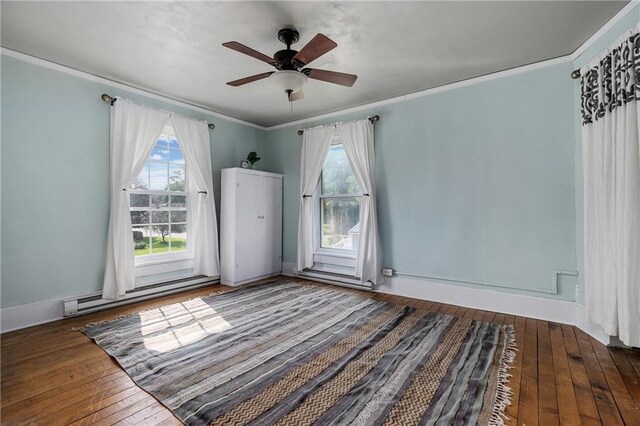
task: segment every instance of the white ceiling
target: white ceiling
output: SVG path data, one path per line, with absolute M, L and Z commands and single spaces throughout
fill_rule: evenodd
M 569 54 L 593 34 L 625 5 L 626 1 L 437 2 L 43 2 L 2 1 L 1 43 L 4 47 L 100 76 L 182 100 L 243 120 L 267 127 L 410 93 L 514 67 Z M 356 74 L 360 77 L 352 88 L 311 80 L 304 89 L 305 99 L 295 103 L 292 113 L 285 96 L 266 79 L 237 88 L 229 87 L 224 82 L 272 70 L 267 64 L 220 46 L 225 41 L 236 40 L 268 55 L 285 47 L 277 39 L 277 31 L 284 26 L 294 26 L 301 34 L 301 41 L 292 47 L 299 49 L 319 31 L 338 43 L 338 47 L 309 66 Z

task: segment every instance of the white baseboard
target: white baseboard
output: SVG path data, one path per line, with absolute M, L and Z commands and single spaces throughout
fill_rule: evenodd
M 97 292 L 89 294 L 82 294 L 16 306 L 0 309 L 0 334 L 71 317 L 69 315 L 65 316 L 64 306 L 66 301 L 101 293 Z M 183 287 L 171 286 L 164 287 L 162 292 L 145 291 L 144 289 L 130 296 L 107 304 L 101 299 L 92 303 L 92 307 L 85 307 L 80 315 L 128 304 L 207 286 L 218 282 L 217 278 L 206 277 L 192 280 L 190 284 L 186 283 Z
M 612 338 L 605 333 L 603 329 L 587 320 L 584 306 L 575 302 L 528 295 L 517 294 L 487 289 L 467 287 L 463 285 L 446 284 L 425 279 L 394 276 L 396 277 L 386 277 L 386 282 L 378 287 L 375 291 L 389 294 L 490 311 L 511 315 L 515 315 L 576 326 L 597 340 L 606 345 L 612 344 Z M 282 269 L 284 275 L 296 276 L 296 263 L 283 262 Z
M 59 299 L 52 299 L 39 302 L 4 308 L 0 310 L 0 333 L 3 333 L 53 321 L 59 320 L 64 318 L 63 302 L 61 298 Z
M 597 340 L 606 345 L 611 344 L 611 337 L 605 333 L 603 329 L 587 320 L 584 305 L 574 302 L 535 296 L 517 294 L 486 289 L 481 289 L 441 283 L 417 278 L 391 277 L 376 290 L 385 293 L 478 309 L 566 324 L 576 326 Z
M 387 277 L 386 283 L 381 285 L 376 291 L 384 293 L 485 310 L 566 324 L 574 325 L 605 345 L 609 345 L 616 342 L 603 329 L 587 320 L 584 306 L 575 302 L 475 288 L 440 283 L 418 278 L 396 277 Z M 45 301 L 0 309 L 0 334 L 64 318 L 62 299 L 53 299 Z M 282 275 L 297 276 L 297 265 L 292 262 L 282 262 Z

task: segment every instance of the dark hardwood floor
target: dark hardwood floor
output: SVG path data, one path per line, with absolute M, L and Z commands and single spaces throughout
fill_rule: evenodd
M 85 324 L 188 299 L 226 288 L 222 285 L 204 288 L 8 333 L 1 336 L 1 422 L 6 425 L 27 424 L 55 425 L 60 424 L 88 425 L 93 424 L 181 424 L 172 414 L 152 397 L 135 385 L 110 357 L 82 333 L 70 330 Z M 510 384 L 513 390 L 512 404 L 507 408 L 508 423 L 531 426 L 594 424 L 613 425 L 640 425 L 640 351 L 607 348 L 575 327 L 526 318 L 389 295 L 359 292 L 374 298 L 458 316 L 502 324 L 515 324 L 518 349 Z

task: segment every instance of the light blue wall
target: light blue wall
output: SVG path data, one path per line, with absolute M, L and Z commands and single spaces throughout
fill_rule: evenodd
M 582 161 L 582 132 L 580 104 L 580 80 L 575 80 L 573 84 L 575 155 L 576 169 L 575 179 L 576 183 L 576 246 L 579 287 L 584 289 L 584 229 L 583 225 L 584 217 L 584 200 L 583 195 L 584 187 Z M 573 67 L 575 69 L 581 68 L 588 64 L 620 37 L 640 22 L 640 6 L 636 6 L 632 11 L 596 41 L 578 57 L 574 60 Z M 579 303 L 584 303 L 584 292 L 581 291 L 578 297 Z
M 522 292 L 570 300 L 574 298 L 575 277 L 562 277 L 558 296 L 538 292 L 552 285 L 552 269 L 576 270 L 575 226 L 573 90 L 570 75 L 572 63 L 561 64 L 316 122 L 305 123 L 305 127 L 360 118 L 375 114 L 381 115 L 375 134 L 380 231 L 385 265 L 403 273 L 497 285 L 504 291 Z M 301 138 L 296 132 L 300 125 L 268 132 L 267 137 L 271 151 L 269 169 L 285 174 L 284 260 L 295 263 L 298 215 L 299 165 Z
M 217 205 L 219 201 L 220 168 L 237 166 L 250 150 L 264 151 L 264 131 L 211 116 L 35 65 L 3 55 L 1 66 L 2 96 L 1 100 L 2 176 L 1 220 L 2 236 L 1 306 L 6 307 L 99 290 L 102 284 L 108 221 L 109 185 L 109 106 L 99 99 L 102 92 L 121 96 L 142 104 L 175 112 L 182 115 L 215 123 L 217 128 L 211 132 L 212 156 Z

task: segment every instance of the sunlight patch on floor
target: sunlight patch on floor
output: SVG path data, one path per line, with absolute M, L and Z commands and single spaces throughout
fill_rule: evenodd
M 141 323 L 141 332 L 144 344 L 147 349 L 163 353 L 173 350 L 198 341 L 209 335 L 219 333 L 231 328 L 231 324 L 212 308 L 200 299 L 196 298 L 186 302 L 153 309 L 139 314 Z

